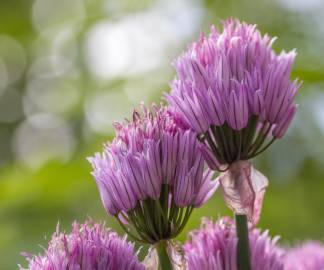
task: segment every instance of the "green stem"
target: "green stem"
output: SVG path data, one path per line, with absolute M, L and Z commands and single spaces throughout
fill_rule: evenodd
M 251 270 L 250 257 L 249 238 L 248 233 L 247 216 L 245 215 L 241 215 L 235 214 L 236 229 L 238 241 L 237 250 L 237 264 L 238 270 Z
M 167 252 L 167 240 L 160 240 L 155 246 L 158 255 L 159 261 L 159 270 L 171 270 L 173 269 L 169 256 Z

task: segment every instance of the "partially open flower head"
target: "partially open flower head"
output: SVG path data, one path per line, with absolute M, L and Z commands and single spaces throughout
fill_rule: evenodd
M 115 124 L 116 138 L 110 143 L 105 146 L 104 152 L 89 159 L 93 167 L 93 174 L 97 183 L 104 206 L 110 214 L 116 216 L 128 233 L 138 240 L 149 243 L 155 243 L 162 239 L 174 238 L 184 227 L 193 209 L 200 206 L 206 202 L 214 192 L 217 187 L 217 181 L 212 181 L 212 171 L 204 171 L 204 160 L 198 148 L 198 144 L 194 132 L 187 130 L 181 118 L 175 114 L 171 115 L 167 108 L 153 105 L 150 110 L 142 106 L 142 112 L 134 111 L 132 121 Z
M 223 31 L 219 33 L 213 25 L 209 36 L 201 35 L 198 41 L 190 45 L 187 51 L 178 58 L 174 63 L 178 75 L 171 85 L 172 91 L 166 97 L 172 108 L 184 117 L 186 124 L 199 135 L 199 139 L 204 143 L 203 152 L 210 167 L 217 170 L 221 164 L 229 164 L 238 160 L 250 159 L 264 150 L 277 138 L 281 138 L 286 131 L 297 109 L 294 99 L 300 84 L 297 80 L 291 82 L 290 77 L 291 69 L 296 53 L 292 51 L 287 53 L 283 51 L 278 56 L 272 49 L 273 40 L 267 35 L 262 36 L 255 26 L 236 20 L 223 21 Z
M 324 270 L 324 244 L 319 242 L 313 241 L 309 241 L 295 247 L 288 249 L 284 257 L 285 270 Z
M 204 220 L 200 229 L 193 231 L 189 234 L 189 239 L 184 246 L 188 262 L 188 270 L 237 270 L 237 241 L 234 223 L 230 218 L 221 218 L 215 223 L 207 219 Z M 262 233 L 257 229 L 252 229 L 249 231 L 249 235 L 251 258 L 251 270 L 283 270 L 282 253 L 280 249 L 276 245 L 278 237 L 271 239 L 268 235 L 268 230 Z
M 90 221 L 83 224 L 74 223 L 71 234 L 61 233 L 57 229 L 48 245 L 48 249 L 44 251 L 44 254 L 36 256 L 25 254 L 29 263 L 28 270 L 65 270 L 69 269 L 74 270 L 114 270 L 118 269 L 123 270 L 145 270 L 145 267 L 138 261 L 133 244 L 127 241 L 125 237 L 121 238 L 114 232 L 109 229 L 105 228 L 104 224 L 94 224 Z M 23 270 L 22 266 L 20 269 Z

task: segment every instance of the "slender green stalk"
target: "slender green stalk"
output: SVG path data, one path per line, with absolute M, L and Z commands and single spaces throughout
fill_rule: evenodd
M 171 270 L 173 269 L 169 256 L 167 252 L 167 240 L 160 240 L 155 246 L 158 255 L 159 261 L 159 270 Z
M 249 238 L 248 233 L 247 216 L 245 215 L 235 215 L 236 229 L 238 239 L 237 252 L 237 264 L 238 270 L 251 270 L 250 257 Z

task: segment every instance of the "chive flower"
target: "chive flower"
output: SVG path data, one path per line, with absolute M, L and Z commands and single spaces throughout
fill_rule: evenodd
M 190 45 L 187 51 L 174 61 L 174 66 L 177 72 L 177 76 L 171 85 L 172 91 L 165 96 L 172 108 L 183 116 L 187 125 L 198 134 L 198 138 L 203 143 L 202 150 L 207 162 L 212 169 L 222 170 L 222 164 L 230 164 L 238 160 L 246 160 L 256 156 L 267 148 L 274 140 L 282 137 L 288 129 L 297 109 L 294 99 L 300 84 L 298 80 L 290 81 L 290 74 L 296 53 L 294 50 L 287 53 L 284 51 L 277 55 L 271 47 L 275 39 L 266 35 L 262 36 L 255 26 L 233 19 L 223 22 L 223 31 L 219 33 L 213 25 L 211 27 L 209 36 L 201 35 L 198 41 Z
M 302 244 L 287 250 L 287 251 L 284 257 L 285 270 L 324 270 L 324 244 L 314 241 L 309 241 Z
M 28 270 L 65 270 L 69 269 L 74 270 L 114 270 L 118 269 L 123 270 L 145 270 L 145 268 L 138 260 L 134 249 L 134 245 L 126 240 L 126 238 L 120 238 L 116 233 L 109 229 L 105 228 L 104 223 L 96 224 L 89 221 L 83 224 L 73 223 L 72 228 L 72 232 L 69 234 L 61 232 L 57 229 L 49 243 L 48 248 L 42 255 L 36 255 L 24 254 L 29 263 Z M 25 269 L 20 266 L 20 270 Z
M 189 233 L 189 240 L 185 243 L 184 248 L 188 262 L 188 270 L 237 270 L 237 249 L 236 249 L 238 240 L 236 236 L 234 222 L 228 218 L 221 218 L 216 222 L 206 219 L 203 220 L 201 228 L 193 231 Z M 276 244 L 278 237 L 271 239 L 268 234 L 268 230 L 261 233 L 259 229 L 250 229 L 249 235 L 251 262 L 251 270 L 283 270 L 282 251 Z
M 116 132 L 116 136 L 111 143 L 106 144 L 102 154 L 97 153 L 89 159 L 93 167 L 93 175 L 96 181 L 104 207 L 109 213 L 117 218 L 124 229 L 134 238 L 139 241 L 152 244 L 156 243 L 163 239 L 171 239 L 178 235 L 186 224 L 193 209 L 202 205 L 211 197 L 217 187 L 217 181 L 211 181 L 213 174 L 210 170 L 204 171 L 204 161 L 199 149 L 195 133 L 187 129 L 181 118 L 176 114 L 171 114 L 166 107 L 153 105 L 148 109 L 143 106 L 141 111 L 134 111 L 132 120 L 114 124 Z

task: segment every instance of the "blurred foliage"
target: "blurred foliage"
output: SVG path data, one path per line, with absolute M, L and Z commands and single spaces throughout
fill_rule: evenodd
M 96 220 L 106 220 L 108 225 L 122 233 L 114 220 L 107 216 L 101 204 L 95 184 L 90 175 L 90 167 L 85 158 L 100 150 L 103 142 L 112 138 L 111 122 L 115 119 L 120 120 L 127 116 L 140 100 L 159 102 L 160 94 L 168 89 L 168 83 L 175 74 L 170 65 L 172 58 L 185 48 L 187 42 L 196 38 L 200 30 L 207 30 L 210 23 L 219 24 L 221 18 L 235 17 L 258 24 L 261 31 L 279 37 L 275 47 L 277 51 L 296 48 L 299 55 L 292 75 L 305 81 L 298 98 L 301 105 L 298 115 L 288 135 L 277 143 L 254 163 L 271 180 L 266 196 L 260 227 L 282 236 L 282 243 L 290 243 L 299 239 L 324 237 L 323 199 L 324 187 L 324 147 L 323 142 L 324 124 L 324 40 L 323 29 L 324 5 L 321 0 L 233 1 L 210 0 L 200 1 L 159 1 L 75 0 L 71 1 L 37 0 L 0 1 L 0 255 L 0 269 L 17 269 L 17 263 L 24 264 L 24 259 L 19 255 L 21 251 L 37 253 L 43 250 L 58 221 L 62 229 L 69 230 L 71 221 L 76 220 L 83 221 L 89 216 Z M 122 38 L 138 34 L 148 28 L 146 19 L 152 19 L 152 35 L 144 36 L 129 46 L 136 51 L 125 56 L 125 44 L 119 44 L 117 61 L 105 66 L 105 55 L 92 65 L 91 55 L 97 50 L 105 50 L 102 44 L 86 47 L 94 27 L 104 22 L 127 26 Z M 202 216 L 215 217 L 222 215 L 230 215 L 230 211 L 225 207 L 219 191 L 207 205 L 194 212 L 186 229 L 178 239 L 184 241 L 189 230 L 198 228 Z M 135 48 L 141 44 L 153 46 L 160 55 L 160 61 L 154 62 L 154 50 Z M 64 30 L 73 32 L 57 50 L 58 34 L 64 35 Z M 141 58 L 126 65 L 118 57 L 135 58 L 137 52 L 142 53 Z M 115 77 L 99 69 L 101 65 L 110 69 L 120 65 Z M 113 58 L 117 48 L 109 47 L 114 52 L 108 56 Z M 19 52 L 23 50 L 23 56 L 19 58 Z M 117 73 L 126 70 L 124 75 Z

